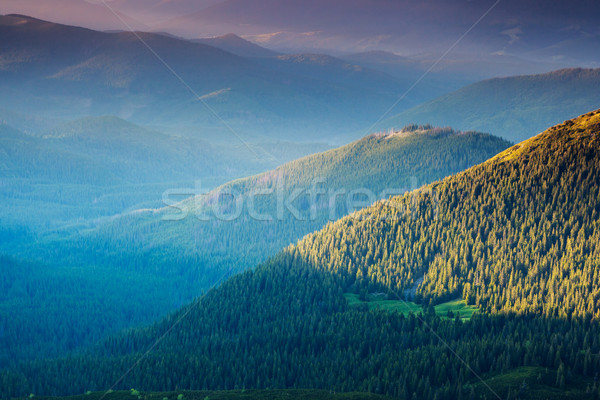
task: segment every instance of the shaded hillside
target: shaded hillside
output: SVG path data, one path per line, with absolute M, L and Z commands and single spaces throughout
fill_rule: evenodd
M 2 211 L 2 224 L 5 228 L 13 223 L 27 225 L 33 230 L 40 226 L 58 226 L 63 223 L 119 214 L 132 208 L 156 208 L 162 205 L 162 193 L 169 188 L 188 186 L 199 180 L 209 189 L 233 179 L 272 168 L 281 160 L 295 159 L 331 147 L 323 143 L 268 142 L 250 146 L 261 158 L 248 157 L 248 147 L 213 145 L 195 137 L 170 135 L 142 127 L 113 116 L 89 117 L 67 122 L 54 120 L 22 119 L 20 115 L 12 116 L 7 113 L 8 121 L 20 123 L 28 132 L 0 124 L 0 153 L 3 157 L 0 167 L 0 176 L 3 180 L 3 191 L 1 197 L 5 206 Z M 229 162 L 233 158 L 238 159 L 236 163 Z
M 476 130 L 501 136 L 511 141 L 518 142 L 529 138 L 547 127 L 576 116 L 600 106 L 600 69 L 565 69 L 545 74 L 492 79 L 476 83 L 403 112 L 378 124 L 379 130 L 403 126 L 410 123 L 448 124 L 458 129 Z
M 394 78 L 390 75 L 373 68 L 364 67 L 326 54 L 306 53 L 308 54 L 289 54 L 263 58 L 254 61 L 280 73 L 284 72 L 298 76 L 329 82 L 357 89 L 366 90 L 386 87 L 391 82 L 395 82 L 392 87 L 396 89 L 395 96 L 414 82 L 408 76 L 403 79 Z M 425 97 L 419 93 L 414 93 L 415 100 L 421 100 Z M 400 104 L 400 108 L 405 109 L 413 104 Z M 385 111 L 381 108 L 380 112 Z
M 0 369 L 26 359 L 45 357 L 59 357 L 67 353 L 95 343 L 110 335 L 132 326 L 151 323 L 164 315 L 164 311 L 176 306 L 187 300 L 176 294 L 154 300 L 154 307 L 150 310 L 144 300 L 137 292 L 146 292 L 157 286 L 176 293 L 176 287 L 170 280 L 144 274 L 129 273 L 115 274 L 113 270 L 98 268 L 79 268 L 27 262 L 0 255 L 0 329 Z M 17 233 L 0 230 L 0 240 L 13 240 Z M 52 337 L 52 345 L 47 344 L 41 337 Z

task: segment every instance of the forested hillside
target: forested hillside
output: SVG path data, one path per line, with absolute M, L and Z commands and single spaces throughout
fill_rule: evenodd
M 0 171 L 2 177 L 11 178 L 34 179 L 43 182 L 53 183 L 109 185 L 168 182 L 219 175 L 231 176 L 231 172 L 219 167 L 213 146 L 206 142 L 198 139 L 177 137 L 142 128 L 116 117 L 105 116 L 96 118 L 86 118 L 54 125 L 41 134 L 26 134 L 6 125 L 0 125 L 0 149 L 7 155 Z
M 508 147 L 510 143 L 492 136 L 473 132 L 456 132 L 450 129 L 412 126 L 400 132 L 389 135 L 372 135 L 346 146 L 300 159 L 263 174 L 231 182 L 204 195 L 199 195 L 159 210 L 122 217 L 82 235 L 80 245 L 84 250 L 89 243 L 93 246 L 96 260 L 134 268 L 157 268 L 168 271 L 173 268 L 182 268 L 181 264 L 172 262 L 188 255 L 192 261 L 185 269 L 240 270 L 255 265 L 294 241 L 336 219 L 381 198 L 404 192 L 419 185 L 437 180 L 483 161 Z M 331 208 L 329 202 L 337 190 L 338 194 Z M 106 254 L 98 251 L 98 242 L 106 250 Z M 171 201 L 179 200 L 175 195 Z
M 108 388 L 159 338 L 165 336 L 116 387 L 133 387 L 145 390 L 271 388 L 319 388 L 338 391 L 367 391 L 411 399 L 523 398 L 599 398 L 597 375 L 600 371 L 600 358 L 598 222 L 600 207 L 600 110 L 552 128 L 471 169 L 412 192 L 375 205 L 332 224 L 290 247 L 258 268 L 232 278 L 196 302 L 148 328 L 123 333 L 74 358 L 23 364 L 1 375 L 8 395 L 77 393 Z M 425 307 L 418 315 L 350 306 L 343 294 L 347 291 L 385 291 L 390 299 L 402 297 L 400 290 L 411 286 L 422 276 L 415 300 Z M 461 296 L 481 310 L 468 319 L 436 316 L 430 304 Z
M 507 148 L 508 142 L 489 135 L 415 126 L 397 134 L 371 136 L 347 146 L 286 164 L 274 171 L 232 182 L 212 192 L 209 196 L 190 200 L 173 208 L 137 212 L 102 221 L 94 229 L 59 231 L 55 234 L 31 236 L 29 230 L 6 229 L 0 232 L 4 251 L 19 259 L 32 259 L 27 274 L 14 274 L 14 280 L 5 281 L 7 297 L 0 299 L 0 317 L 5 317 L 5 331 L 27 330 L 27 335 L 8 335 L 4 339 L 13 356 L 12 360 L 50 356 L 90 343 L 95 338 L 141 321 L 148 323 L 192 300 L 228 271 L 232 274 L 254 266 L 310 232 L 323 227 L 329 219 L 345 215 L 348 211 L 346 198 L 341 196 L 330 217 L 327 194 L 322 194 L 315 202 L 314 217 L 308 193 L 317 178 L 319 187 L 341 190 L 367 189 L 379 197 L 388 187 L 402 193 L 417 183 L 427 183 L 472 166 Z M 237 218 L 217 219 L 213 213 L 207 221 L 200 217 L 206 207 L 212 212 L 211 202 L 227 191 L 238 193 L 245 207 Z M 301 214 L 299 219 L 286 209 L 278 218 L 276 194 L 256 197 L 254 204 L 256 212 L 270 215 L 274 220 L 266 221 L 253 217 L 248 208 L 252 192 L 275 187 L 287 200 L 296 189 L 303 192 L 291 205 Z M 82 294 L 78 287 L 93 287 L 95 281 L 98 286 L 97 293 L 80 306 L 83 310 L 94 310 L 84 319 L 75 318 L 81 310 L 76 308 L 56 321 L 43 317 L 64 311 L 62 299 L 68 301 Z M 69 268 L 73 268 L 73 283 L 24 291 L 31 281 L 62 280 Z M 32 315 L 40 316 L 24 320 L 9 317 L 16 309 L 17 304 L 31 304 Z M 72 338 L 59 346 L 53 333 L 67 325 L 71 326 Z M 231 197 L 225 197 L 219 208 L 228 216 Z M 376 198 L 359 197 L 356 207 L 364 207 Z M 114 288 L 107 287 L 106 282 L 112 273 L 115 277 Z M 7 268 L 20 264 L 13 259 L 7 259 Z M 11 357 L 0 355 L 0 360 L 11 361 Z M 124 295 L 130 296 L 130 301 L 121 303 Z M 182 210 L 187 210 L 187 217 L 181 220 Z M 187 197 L 194 193 L 182 191 Z M 53 296 L 61 301 L 49 301 Z M 107 325 L 109 317 L 115 323 Z M 36 351 L 30 351 L 32 341 Z M 39 270 L 30 267 L 37 263 Z
M 600 199 L 600 113 L 596 112 L 552 128 L 509 149 L 479 166 L 390 202 L 383 202 L 352 217 L 346 218 L 307 238 L 289 250 L 299 259 L 340 276 L 346 288 L 355 285 L 394 291 L 399 291 L 413 285 L 419 277 L 425 277 L 417 292 L 417 299 L 434 303 L 461 296 L 471 303 L 493 312 L 510 312 L 560 317 L 600 318 L 600 246 Z
M 41 228 L 55 228 L 104 216 L 110 216 L 137 208 L 155 208 L 163 205 L 161 195 L 166 189 L 191 185 L 198 180 L 211 189 L 233 179 L 273 168 L 285 161 L 296 159 L 332 147 L 323 143 L 306 143 L 300 144 L 288 142 L 264 143 L 251 147 L 256 153 L 248 157 L 248 149 L 209 143 L 204 140 L 188 136 L 170 135 L 136 125 L 115 116 L 90 117 L 69 121 L 49 121 L 32 128 L 25 117 L 19 115 L 25 122 L 20 130 L 0 122 L 0 177 L 4 186 L 0 198 L 5 205 L 0 214 L 4 228 L 18 223 L 34 230 Z M 232 158 L 238 159 L 236 163 L 228 162 Z
M 168 279 L 136 273 L 118 274 L 108 269 L 59 266 L 19 261 L 0 255 L 0 369 L 23 360 L 44 357 L 57 357 L 103 339 L 108 335 L 129 327 L 149 323 L 163 316 L 164 311 L 176 306 L 185 300 L 179 294 L 176 285 Z M 168 297 L 154 298 L 154 307 L 149 308 L 143 295 L 158 286 L 171 293 Z M 0 241 L 7 236 L 0 234 Z

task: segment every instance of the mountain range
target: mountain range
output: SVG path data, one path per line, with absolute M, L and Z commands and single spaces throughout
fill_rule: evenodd
M 546 70 L 579 65 L 589 67 L 598 66 L 598 30 L 595 21 L 599 11 L 597 3 L 592 0 L 586 0 L 575 2 L 555 1 L 549 4 L 540 0 L 518 1 L 514 0 L 473 2 L 467 1 L 429 0 L 423 4 L 409 1 L 379 0 L 375 3 L 363 0 L 342 1 L 338 0 L 296 2 L 289 0 L 260 0 L 249 2 L 238 0 L 181 0 L 159 1 L 121 0 L 93 1 L 55 0 L 50 8 L 44 0 L 1 0 L 0 13 L 15 13 L 26 14 L 57 22 L 103 30 L 112 29 L 128 30 L 128 26 L 138 30 L 164 32 L 193 39 L 223 35 L 232 32 L 279 51 L 296 53 L 300 52 L 351 53 L 378 50 L 384 50 L 407 56 L 427 54 L 437 58 L 466 32 L 470 33 L 462 39 L 453 53 L 467 60 L 481 59 L 494 54 L 523 64 L 519 74 L 544 72 L 544 69 L 525 69 L 533 61 L 556 66 Z M 479 72 L 494 65 L 488 62 Z
M 382 0 L 375 3 L 361 0 L 345 1 L 334 0 L 305 2 L 301 4 L 288 0 L 266 0 L 250 3 L 239 0 L 227 0 L 160 24 L 158 28 L 191 37 L 232 32 L 263 38 L 261 44 L 268 44 L 272 37 L 282 33 L 288 34 L 290 48 L 306 45 L 316 48 L 346 50 L 387 50 L 405 54 L 443 52 L 483 15 L 474 35 L 465 39 L 458 49 L 464 52 L 484 52 L 488 54 L 501 51 L 530 57 L 533 49 L 542 49 L 535 56 L 548 58 L 559 55 L 581 59 L 582 54 L 575 53 L 576 44 L 591 43 L 590 36 L 598 34 L 593 16 L 598 14 L 597 4 L 591 0 L 576 3 L 554 2 L 550 5 L 536 0 L 524 2 L 508 1 L 496 5 L 491 1 L 474 3 L 466 1 L 456 2 L 441 0 L 418 4 L 408 1 L 392 1 Z M 597 62 L 592 54 L 587 54 L 587 60 Z
M 213 188 L 229 180 L 272 167 L 277 161 L 243 157 L 238 154 L 248 150 L 209 144 L 203 140 L 187 136 L 174 136 L 141 127 L 116 117 L 90 117 L 69 121 L 21 118 L 17 115 L 8 120 L 29 128 L 27 133 L 5 124 L 0 126 L 0 152 L 3 156 L 0 171 L 3 189 L 1 195 L 4 206 L 1 213 L 4 226 L 27 225 L 31 229 L 38 228 L 49 229 L 113 215 L 135 208 L 157 207 L 162 205 L 161 195 L 167 189 L 191 184 L 201 179 L 206 187 Z M 295 158 L 328 147 L 324 145 L 292 145 L 280 142 L 277 149 L 272 149 L 279 159 Z M 235 166 L 226 161 L 233 156 L 239 160 Z M 256 147 L 256 153 L 264 150 L 260 147 Z
M 456 71 L 432 72 L 421 81 L 427 62 L 382 52 L 372 52 L 348 55 L 343 59 L 323 54 L 277 54 L 232 34 L 193 42 L 159 34 L 106 33 L 55 24 L 20 16 L 5 16 L 0 24 L 2 67 L 0 85 L 7 94 L 0 103 L 0 114 L 28 129 L 35 128 L 34 121 L 70 120 L 89 116 L 116 115 L 131 122 L 176 136 L 192 136 L 213 144 L 236 144 L 247 152 L 246 158 L 274 158 L 253 144 L 277 141 L 345 143 L 373 132 L 414 123 L 456 126 L 460 129 L 486 131 L 514 141 L 524 140 L 543 128 L 597 106 L 598 69 L 566 69 L 538 75 L 496 78 L 461 87 L 473 80 Z M 390 120 L 374 125 L 380 118 L 394 115 Z
M 244 57 L 272 57 L 281 55 L 281 53 L 259 46 L 232 33 L 208 38 L 197 39 L 191 40 L 194 42 L 201 43 L 222 49 L 236 55 Z
M 199 271 L 197 276 L 205 276 L 208 271 L 243 270 L 256 264 L 290 243 L 355 209 L 395 193 L 403 192 L 417 185 L 436 180 L 465 169 L 508 147 L 509 143 L 496 137 L 472 132 L 458 132 L 426 126 L 410 128 L 398 134 L 369 136 L 346 146 L 306 157 L 283 165 L 272 171 L 233 181 L 206 193 L 198 194 L 182 200 L 176 196 L 168 201 L 168 207 L 125 216 L 100 225 L 94 232 L 86 232 L 80 240 L 91 243 L 95 260 L 100 261 L 103 256 L 97 249 L 98 243 L 102 242 L 101 248 L 116 249 L 115 243 L 125 244 L 131 252 L 108 253 L 104 256 L 107 264 L 132 265 L 131 259 L 143 260 L 140 267 L 169 271 L 173 267 L 171 259 L 185 259 L 185 254 L 194 255 L 188 267 L 183 268 L 180 262 L 176 270 Z M 329 195 L 339 190 L 339 196 L 332 207 Z
M 50 23 L 27 17 L 13 15 L 0 17 L 1 61 L 0 86 L 5 94 L 0 107 L 24 114 L 55 118 L 72 119 L 89 116 L 114 115 L 138 124 L 170 128 L 169 134 L 190 133 L 210 139 L 220 138 L 230 143 L 272 138 L 312 142 L 326 131 L 333 136 L 364 129 L 387 107 L 393 102 L 402 85 L 384 74 L 340 62 L 331 62 L 324 66 L 300 57 L 296 59 L 297 69 L 288 73 L 275 58 L 273 67 L 206 45 L 159 34 L 122 32 L 107 33 Z

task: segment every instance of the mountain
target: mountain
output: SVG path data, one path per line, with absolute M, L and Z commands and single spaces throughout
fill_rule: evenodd
M 230 33 L 225 35 L 214 37 L 191 40 L 194 42 L 212 46 L 242 57 L 271 57 L 279 55 L 281 54 L 257 45 L 234 34 Z
M 210 46 L 159 34 L 122 32 L 108 33 L 55 24 L 21 16 L 0 16 L 0 58 L 2 62 L 0 73 L 0 87 L 5 94 L 0 101 L 0 107 L 23 114 L 66 119 L 74 119 L 89 116 L 115 115 L 134 123 L 168 128 L 169 134 L 193 130 L 195 135 L 204 138 L 218 137 L 230 144 L 270 139 L 307 142 L 323 139 L 322 131 L 332 137 L 367 128 L 396 98 L 399 85 L 390 77 L 377 76 L 377 80 L 368 84 L 373 74 L 356 72 L 355 78 L 365 83 L 359 89 L 337 79 L 338 69 L 332 69 L 329 77 L 321 75 L 318 79 L 277 70 Z M 257 156 L 249 149 L 249 156 Z
M 422 53 L 407 57 L 384 51 L 367 51 L 359 53 L 344 55 L 340 57 L 355 64 L 384 72 L 403 82 L 408 81 L 412 84 L 424 76 L 417 86 L 407 95 L 411 98 L 415 96 L 415 92 L 422 92 L 429 96 L 423 102 L 451 92 L 478 81 L 496 77 L 523 75 L 561 69 L 566 65 L 562 62 L 540 61 L 541 58 L 527 59 L 513 55 L 500 53 L 477 55 L 453 52 L 442 59 L 437 55 L 432 53 Z M 435 68 L 431 70 L 431 66 L 435 64 Z
M 7 125 L 0 125 L 1 150 L 6 154 L 0 173 L 4 178 L 31 179 L 47 183 L 111 185 L 169 182 L 173 182 L 220 176 L 235 176 L 242 169 L 228 168 L 225 164 L 219 165 L 214 149 L 206 142 L 193 138 L 172 136 L 140 127 L 119 118 L 110 116 L 90 117 L 72 121 L 56 123 L 45 131 L 39 131 L 35 134 L 26 134 Z
M 29 319 L 28 334 L 4 336 L 5 344 L 0 349 L 12 349 L 0 355 L 0 361 L 49 356 L 88 343 L 92 339 L 128 325 L 128 313 L 136 311 L 134 321 L 148 321 L 173 310 L 207 290 L 218 277 L 228 271 L 232 273 L 248 269 L 332 220 L 394 194 L 402 193 L 419 184 L 433 181 L 469 167 L 488 158 L 509 146 L 505 140 L 483 134 L 413 126 L 395 134 L 370 136 L 346 146 L 303 158 L 262 174 L 233 181 L 203 195 L 205 187 L 172 186 L 163 193 L 163 200 L 169 207 L 138 210 L 65 229 L 21 237 L 14 234 L 19 231 L 10 224 L 3 224 L 0 234 L 3 252 L 12 256 L 9 266 L 28 260 L 27 264 L 41 269 L 38 275 L 33 268 L 15 267 L 11 269 L 34 271 L 6 280 L 4 293 L 13 293 L 0 303 L 0 311 L 19 312 L 10 306 L 31 301 L 36 305 L 29 315 L 41 314 Z M 84 319 L 87 327 L 74 327 L 67 343 L 55 344 L 54 333 L 66 326 L 79 325 L 74 317 L 83 310 L 64 315 L 55 325 L 47 315 L 56 315 L 55 304 L 68 304 L 73 297 L 80 295 L 79 288 L 92 286 L 97 279 L 98 289 L 86 302 L 94 311 Z M 42 282 L 49 275 L 61 279 L 70 268 L 77 272 L 70 281 L 80 279 L 82 283 L 72 290 L 72 284 L 37 290 L 34 301 L 21 288 L 40 275 Z M 116 306 L 124 293 L 131 297 L 131 302 L 123 307 Z M 107 277 L 115 276 L 115 287 L 106 286 Z M 8 323 L 4 328 L 7 332 L 18 328 Z M 46 301 L 53 296 L 61 302 Z M 138 279 L 140 284 L 126 285 Z M 115 323 L 105 324 L 108 317 Z
M 599 157 L 600 111 L 596 111 L 556 126 L 501 153 L 485 163 L 404 196 L 365 210 L 304 239 L 296 248 L 296 257 L 335 273 L 344 264 L 345 287 L 366 285 L 384 290 L 400 291 L 419 283 L 416 294 L 425 304 L 436 303 L 458 296 L 490 313 L 536 314 L 566 318 L 599 318 L 597 299 L 598 248 L 595 244 L 595 237 L 600 234 L 597 215 L 599 210 L 597 168 Z M 317 245 L 340 250 L 317 258 L 314 252 Z M 339 247 L 340 240 L 352 244 L 354 248 Z M 387 258 L 382 253 L 383 247 L 387 247 Z M 375 229 L 381 234 L 374 235 L 369 232 Z
M 108 164 L 98 170 L 102 172 L 113 170 L 119 170 L 115 174 L 125 181 L 131 183 L 154 182 L 170 182 L 233 174 L 223 165 L 218 166 L 214 149 L 206 142 L 193 138 L 172 136 L 142 128 L 119 118 L 110 116 L 89 117 L 57 125 L 42 138 L 53 146 L 81 154 L 91 159 L 99 159 Z
M 45 118 L 33 115 L 27 115 L 5 109 L 0 109 L 0 125 L 6 125 L 29 134 L 39 134 L 49 129 L 49 128 L 65 121 L 60 120 L 53 118 Z
M 2 178 L 14 178 L 48 180 L 55 179 L 59 181 L 71 180 L 71 182 L 82 183 L 89 179 L 102 184 L 117 178 L 108 171 L 102 172 L 99 164 L 93 160 L 87 160 L 83 155 L 73 154 L 58 148 L 48 149 L 40 139 L 27 135 L 6 125 L 0 125 L 0 148 L 4 155 L 1 172 Z
M 468 71 L 464 68 L 454 72 L 448 72 L 449 68 L 456 64 L 456 60 L 450 60 L 446 63 L 442 60 L 440 68 L 432 71 L 426 72 L 435 61 L 425 56 L 421 58 L 401 56 L 393 53 L 379 50 L 375 50 L 357 53 L 341 55 L 340 58 L 349 62 L 366 68 L 383 72 L 393 77 L 404 84 L 408 90 L 416 82 L 420 82 L 410 90 L 399 94 L 399 98 L 402 94 L 412 107 L 418 105 L 477 81 L 478 72 L 472 70 Z M 485 77 L 489 77 L 489 70 L 484 73 Z M 426 74 L 425 79 L 419 79 Z
M 59 23 L 84 27 L 101 30 L 126 30 L 127 28 L 119 18 L 123 19 L 125 23 L 135 29 L 142 30 L 148 30 L 148 26 L 142 22 L 126 14 L 113 9 L 118 16 L 99 2 L 93 3 L 93 2 L 77 0 L 57 0 L 50 3 L 44 0 L 2 0 L 0 3 L 0 14 L 11 14 L 32 15 L 38 18 Z
M 54 395 L 105 389 L 117 381 L 117 387 L 147 390 L 266 388 L 319 388 L 332 391 L 365 391 L 403 398 L 446 399 L 506 397 L 569 399 L 598 397 L 600 392 L 594 377 L 600 370 L 600 316 L 599 312 L 600 228 L 600 110 L 563 123 L 506 150 L 482 164 L 406 194 L 377 203 L 313 233 L 254 270 L 233 277 L 193 303 L 149 327 L 124 333 L 100 344 L 87 355 L 23 364 L 1 376 L 10 396 L 32 392 Z M 473 308 L 467 317 L 453 312 L 457 297 Z M 404 299 L 403 289 L 415 287 L 414 303 Z
M 55 120 L 10 113 L 0 111 L 1 115 L 27 129 L 27 133 L 5 124 L 0 124 L 0 152 L 3 156 L 0 166 L 0 177 L 3 189 L 0 198 L 4 205 L 0 213 L 3 228 L 19 226 L 34 231 L 79 227 L 90 223 L 97 218 L 108 217 L 138 209 L 163 207 L 162 195 L 169 189 L 191 186 L 200 180 L 205 188 L 212 189 L 230 180 L 272 168 L 280 160 L 294 159 L 332 147 L 324 143 L 265 142 L 256 144 L 251 147 L 261 158 L 248 157 L 248 148 L 229 145 L 213 145 L 192 136 L 176 136 L 141 127 L 114 116 L 89 117 L 71 121 Z
M 471 129 L 495 134 L 516 142 L 529 138 L 545 127 L 578 115 L 586 110 L 596 108 L 600 103 L 600 69 L 577 69 L 566 69 L 538 75 L 497 78 L 476 83 L 440 97 L 394 116 L 378 124 L 379 129 L 403 126 L 409 123 L 429 123 L 436 124 L 445 123 L 461 129 Z
M 377 70 L 360 66 L 338 58 L 324 54 L 305 53 L 307 54 L 289 54 L 259 59 L 255 61 L 277 72 L 286 72 L 298 76 L 332 82 L 357 89 L 366 90 L 370 87 L 382 88 L 392 80 L 396 82 L 397 88 L 407 87 L 413 82 L 408 82 L 407 80 L 401 81 Z M 416 90 L 415 97 L 420 98 L 418 89 Z M 408 106 L 402 103 L 401 108 L 408 108 Z

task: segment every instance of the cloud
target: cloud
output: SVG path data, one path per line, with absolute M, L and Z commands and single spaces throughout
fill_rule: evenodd
M 501 34 L 508 36 L 510 40 L 509 39 L 509 44 L 512 44 L 520 40 L 520 35 L 523 33 L 520 27 L 515 27 L 502 31 Z

